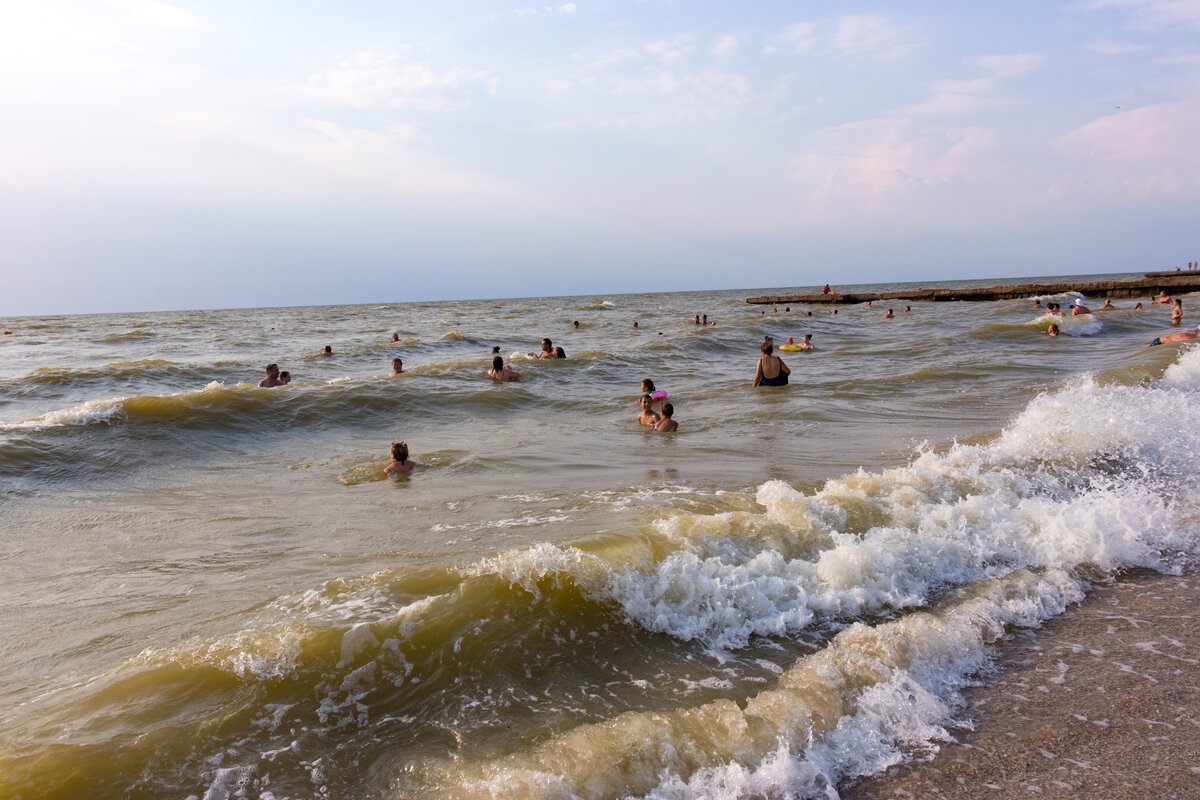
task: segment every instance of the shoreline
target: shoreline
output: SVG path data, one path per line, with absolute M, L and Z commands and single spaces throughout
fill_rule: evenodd
M 1093 798 L 1194 798 L 1200 795 L 1200 575 L 1170 576 L 1139 570 L 1091 590 L 1084 602 L 1037 629 L 1012 631 L 1001 646 L 995 672 L 964 693 L 967 708 L 959 715 L 970 727 L 951 730 L 956 741 L 942 744 L 932 758 L 907 762 L 840 788 L 842 800 L 887 800 L 939 798 L 971 799 L 1022 796 Z

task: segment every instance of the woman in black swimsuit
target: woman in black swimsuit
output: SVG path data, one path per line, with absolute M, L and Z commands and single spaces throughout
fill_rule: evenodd
M 787 384 L 790 371 L 781 359 L 772 355 L 773 347 L 772 343 L 764 342 L 761 347 L 763 355 L 758 359 L 753 386 L 782 386 Z

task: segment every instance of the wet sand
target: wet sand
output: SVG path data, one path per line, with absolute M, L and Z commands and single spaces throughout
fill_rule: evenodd
M 953 732 L 958 742 L 945 744 L 932 759 L 898 766 L 841 790 L 843 800 L 1040 797 L 1106 798 L 1200 798 L 1200 576 L 1172 577 L 1140 571 L 1092 591 L 1084 603 L 1035 631 L 1015 631 L 1003 646 L 996 673 L 966 693 L 968 707 L 962 714 L 975 728 Z

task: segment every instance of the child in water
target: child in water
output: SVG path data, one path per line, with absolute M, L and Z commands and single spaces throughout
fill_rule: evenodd
M 406 442 L 400 441 L 394 441 L 391 445 L 391 456 L 393 460 L 384 470 L 385 476 L 397 475 L 411 472 L 417 464 L 408 458 L 409 452 Z
M 644 426 L 654 426 L 661 420 L 661 416 L 652 409 L 652 400 L 649 394 L 644 394 L 640 400 L 641 412 L 638 417 L 639 423 Z
M 672 403 L 667 403 L 663 405 L 662 419 L 653 426 L 654 430 L 660 432 L 672 432 L 678 429 L 678 424 L 672 419 L 674 410 Z

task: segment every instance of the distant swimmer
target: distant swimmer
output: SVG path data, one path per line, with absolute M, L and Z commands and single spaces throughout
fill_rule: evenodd
M 325 345 L 322 351 L 322 355 L 331 356 L 333 353 L 332 349 L 330 345 Z
M 790 371 L 784 362 L 776 356 L 772 355 L 773 349 L 772 344 L 764 343 L 761 347 L 762 356 L 758 359 L 754 379 L 752 386 L 782 386 L 787 384 Z
M 292 378 L 290 371 L 283 371 L 278 375 L 282 385 L 286 385 L 289 384 Z
M 672 403 L 666 403 L 663 407 L 661 418 L 658 422 L 653 425 L 654 430 L 660 432 L 672 432 L 678 429 L 678 424 L 672 419 L 674 410 Z
M 1135 306 L 1134 310 L 1139 310 L 1137 311 L 1143 310 L 1143 304 L 1142 302 L 1138 302 Z
M 500 352 L 500 346 L 496 345 L 498 346 L 493 346 L 491 352 L 493 355 L 501 353 Z
M 910 306 L 906 305 L 904 311 L 906 312 L 910 312 L 911 310 Z
M 1160 294 L 1156 301 L 1159 304 L 1169 304 L 1172 302 L 1172 298 L 1164 291 L 1166 290 L 1160 290 Z
M 1190 332 L 1184 331 L 1166 334 L 1153 340 L 1150 344 L 1150 347 L 1173 342 L 1200 338 L 1200 327 L 1196 331 Z
M 884 317 L 890 319 L 890 318 L 894 318 L 894 314 L 892 309 L 889 308 Z
M 1058 325 L 1052 323 L 1047 330 L 1047 335 L 1052 336 L 1060 336 L 1060 330 Z
M 644 394 L 639 401 L 639 405 L 641 409 L 638 418 L 639 425 L 648 426 L 652 426 L 657 424 L 661 419 L 661 415 L 652 409 L 653 402 L 649 394 Z
M 1064 316 L 1060 306 L 1058 303 L 1047 303 L 1045 316 Z
M 700 315 L 696 314 L 694 318 L 694 324 L 699 325 L 701 324 L 700 319 Z
M 1042 306 L 1040 298 L 1035 298 L 1035 307 L 1040 308 L 1042 308 Z
M 1083 305 L 1082 301 L 1076 298 L 1072 311 L 1072 316 L 1078 316 L 1092 313 L 1089 308 Z
M 567 357 L 564 348 L 560 346 L 556 346 L 554 352 L 554 358 L 561 359 L 566 359 Z
M 520 379 L 520 373 L 511 367 L 505 364 L 503 358 L 497 354 L 492 361 L 492 368 L 488 370 L 487 375 L 494 380 L 499 381 L 515 381 Z
M 1182 310 L 1181 299 L 1177 298 L 1172 302 L 1174 306 L 1172 310 L 1171 321 L 1171 325 L 1178 325 L 1182 318 L 1183 314 Z
M 280 371 L 277 363 L 271 363 L 266 368 L 266 376 L 258 385 L 263 388 L 274 387 L 284 385 L 282 380 L 280 380 Z
M 393 460 L 383 471 L 386 476 L 398 475 L 411 472 L 418 464 L 408 458 L 409 454 L 408 445 L 402 441 L 393 441 L 391 445 L 391 456 Z
M 392 359 L 392 374 L 404 374 L 403 365 L 402 359 L 398 357 Z
M 815 350 L 815 346 L 811 343 L 812 334 L 804 334 L 800 346 L 802 350 Z
M 701 318 L 702 322 L 701 324 L 705 326 L 709 325 L 708 324 L 708 321 L 707 314 L 702 314 Z
M 632 324 L 632 328 L 634 329 L 638 329 L 639 326 L 637 321 L 634 321 Z
M 1111 303 L 1111 298 L 1106 298 L 1105 302 L 1100 308 L 1101 310 L 1108 309 L 1112 309 L 1116 307 Z
M 551 340 L 548 338 L 544 338 L 541 343 L 541 352 L 537 353 L 531 352 L 527 354 L 529 357 L 543 359 L 555 357 L 555 352 Z
M 398 332 L 393 332 L 391 341 L 394 342 L 399 342 L 399 336 Z

